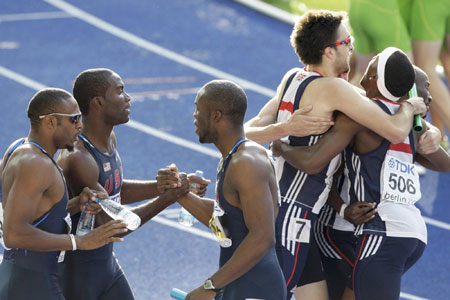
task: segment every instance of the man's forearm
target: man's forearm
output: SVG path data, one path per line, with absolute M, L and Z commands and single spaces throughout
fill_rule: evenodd
M 153 198 L 160 194 L 157 188 L 156 180 L 148 181 L 135 180 L 131 180 L 125 179 L 123 183 L 121 190 L 121 204 L 129 204 Z
M 214 208 L 214 200 L 205 198 L 201 198 L 193 193 L 189 193 L 189 194 L 179 199 L 178 202 L 187 210 L 198 220 L 206 226 L 209 226 L 209 221 L 212 216 Z
M 275 123 L 266 126 L 258 127 L 254 127 L 246 126 L 245 129 L 246 136 L 247 138 L 256 142 L 262 145 L 273 141 L 281 138 L 287 136 L 287 133 L 285 132 L 283 123 Z

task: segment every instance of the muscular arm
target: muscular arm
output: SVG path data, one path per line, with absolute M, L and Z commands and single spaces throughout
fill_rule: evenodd
M 351 142 L 353 138 L 363 127 L 342 114 L 338 114 L 335 121 L 335 125 L 315 144 L 311 146 L 293 146 L 283 143 L 277 143 L 275 146 L 274 153 L 279 152 L 287 162 L 296 168 L 301 170 L 309 174 L 315 174 L 321 171 L 335 156 L 343 151 L 347 145 Z
M 74 152 L 68 153 L 64 151 L 58 159 L 58 162 L 64 171 L 68 186 L 72 195 L 76 195 L 80 193 L 82 189 L 86 186 L 93 190 L 107 194 L 104 188 L 98 183 L 99 171 L 97 164 L 89 153 L 78 149 Z M 181 190 L 175 190 L 163 194 L 155 199 L 136 207 L 130 207 L 130 209 L 141 217 L 141 226 L 165 208 L 175 202 Z M 121 189 L 121 197 L 125 194 L 125 200 L 121 203 L 134 203 L 129 199 L 139 201 L 144 199 L 148 199 L 154 193 L 154 197 L 159 194 L 156 188 L 156 182 L 150 186 L 147 182 L 124 181 L 125 190 Z M 104 224 L 111 218 L 102 212 L 96 215 L 96 224 Z
M 244 216 L 245 223 L 249 231 L 246 236 L 227 263 L 226 263 L 210 278 L 216 287 L 223 287 L 247 272 L 257 264 L 275 243 L 275 212 L 274 210 L 275 204 L 273 192 L 270 187 L 270 181 L 275 180 L 273 169 L 266 155 L 259 153 L 252 154 L 252 158 L 248 153 L 231 162 L 228 168 L 226 178 L 224 184 L 229 184 L 227 190 L 235 192 Z
M 202 198 L 192 193 L 190 193 L 185 196 L 179 199 L 178 202 L 187 210 L 198 220 L 204 225 L 209 226 L 209 221 L 212 217 L 214 206 L 214 201 L 216 200 L 206 198 Z
M 425 111 L 425 105 L 420 106 L 420 112 L 415 112 L 413 106 L 406 102 L 402 103 L 397 113 L 393 115 L 386 114 L 379 106 L 369 99 L 358 93 L 353 86 L 342 80 L 335 78 L 323 78 L 324 84 L 318 85 L 317 80 L 310 85 L 316 84 L 314 91 L 318 94 L 317 96 L 327 102 L 328 108 L 332 111 L 337 110 L 342 112 L 358 123 L 370 129 L 393 143 L 401 143 L 409 133 L 412 127 L 413 117 L 414 113 L 421 113 Z
M 427 129 L 417 134 L 415 132 L 416 151 L 415 160 L 425 167 L 432 170 L 440 172 L 450 172 L 450 157 L 449 153 L 442 148 L 439 144 L 441 139 L 441 134 L 439 129 L 433 125 L 422 119 L 423 128 Z
M 51 204 L 46 192 L 54 182 L 54 176 L 55 168 L 51 161 L 47 158 L 39 155 L 30 155 L 25 159 L 15 163 L 13 159 L 8 163 L 8 169 L 3 179 L 3 183 L 10 187 L 6 194 L 6 198 L 4 202 L 4 239 L 6 247 L 25 249 L 35 251 L 47 251 L 68 250 L 72 249 L 71 241 L 68 235 L 56 234 L 49 233 L 33 226 L 33 222 L 51 208 Z M 47 176 L 35 176 L 35 174 L 47 174 Z
M 156 180 L 147 181 L 141 180 L 136 180 L 124 179 L 121 191 L 121 200 L 123 204 L 129 204 L 152 198 L 153 198 L 159 195 L 159 191 L 157 189 L 157 185 Z

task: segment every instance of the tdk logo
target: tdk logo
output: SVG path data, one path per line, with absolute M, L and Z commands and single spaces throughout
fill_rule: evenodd
M 414 165 L 410 164 L 407 164 L 399 160 L 394 158 L 390 158 L 388 164 L 390 168 L 400 172 L 403 173 L 410 174 L 414 176 L 415 176 Z

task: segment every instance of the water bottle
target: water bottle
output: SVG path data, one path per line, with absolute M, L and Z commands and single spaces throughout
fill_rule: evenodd
M 188 227 L 193 226 L 193 224 L 195 220 L 194 216 L 187 211 L 184 207 L 181 207 L 179 217 L 178 219 L 179 223 L 183 225 Z M 196 177 L 202 178 L 203 176 L 203 171 L 199 170 L 197 170 L 195 174 Z M 197 184 L 195 183 L 191 183 L 190 190 L 192 191 L 197 188 Z
M 134 230 L 138 228 L 141 223 L 140 217 L 125 207 L 118 203 L 110 199 L 101 199 L 97 198 L 97 202 L 99 203 L 101 207 L 112 219 L 117 220 L 119 219 L 126 223 L 129 230 Z
M 82 236 L 88 233 L 94 228 L 95 216 L 96 215 L 90 214 L 84 209 L 81 213 L 78 223 L 76 231 L 76 235 L 81 236 Z

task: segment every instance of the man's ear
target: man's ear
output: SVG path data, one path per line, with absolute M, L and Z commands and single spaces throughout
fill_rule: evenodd
M 49 129 L 53 129 L 56 128 L 57 124 L 57 118 L 53 116 L 50 116 L 43 118 L 41 126 L 44 126 Z
M 332 47 L 325 47 L 327 48 L 323 49 L 323 55 L 324 55 L 329 59 L 333 59 L 334 55 L 335 55 L 334 50 L 336 48 Z
M 222 111 L 218 110 L 214 110 L 213 112 L 212 110 L 211 117 L 213 121 L 217 122 L 221 119 L 223 115 Z
M 105 104 L 105 100 L 103 96 L 96 96 L 92 98 L 89 104 L 92 107 L 97 110 L 101 109 Z

